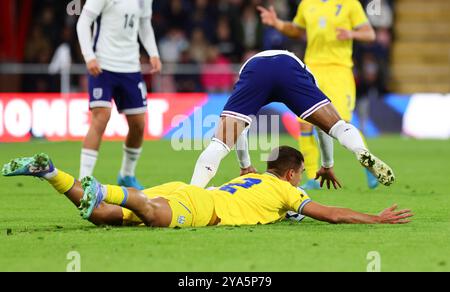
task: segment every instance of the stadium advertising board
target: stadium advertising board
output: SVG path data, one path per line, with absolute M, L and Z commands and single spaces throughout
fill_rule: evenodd
M 31 94 L 9 93 L 0 95 L 0 142 L 24 142 L 29 140 L 33 137 L 44 138 L 52 141 L 73 140 L 81 140 L 87 133 L 90 120 L 89 116 L 88 99 L 86 94 Z M 198 94 L 149 94 L 148 99 L 148 112 L 146 118 L 145 138 L 150 140 L 163 138 L 173 127 L 172 121 L 177 119 L 177 116 L 189 117 L 196 108 L 201 108 L 207 102 L 208 98 L 206 94 Z M 105 132 L 105 138 L 109 140 L 123 139 L 129 130 L 124 116 L 119 114 L 113 108 L 111 119 Z
M 63 95 L 59 94 L 37 93 L 28 94 L 20 93 L 6 93 L 0 95 L 0 142 L 25 142 L 34 137 L 47 139 L 51 141 L 82 140 L 88 130 L 89 118 L 88 98 L 86 94 L 71 94 Z M 421 138 L 446 139 L 450 138 L 450 116 L 448 112 L 450 108 L 450 95 L 436 94 L 417 94 L 410 96 L 391 94 L 380 100 L 373 100 L 370 105 L 373 110 L 364 132 L 367 137 L 373 137 L 383 133 L 402 133 L 410 137 Z M 209 139 L 213 134 L 220 113 L 228 98 L 228 94 L 213 94 L 197 93 L 189 94 L 148 94 L 148 112 L 146 117 L 145 140 L 152 140 L 181 135 L 183 139 Z M 285 105 L 275 103 L 261 109 L 260 115 L 280 115 L 280 132 L 287 132 L 296 138 L 299 132 L 295 116 Z M 105 133 L 105 140 L 122 140 L 127 135 L 128 127 L 124 116 L 119 114 L 114 108 Z M 360 127 L 359 114 L 355 112 L 352 123 Z

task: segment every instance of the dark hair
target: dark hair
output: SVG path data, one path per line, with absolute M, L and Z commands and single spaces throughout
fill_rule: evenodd
M 281 146 L 274 149 L 271 153 L 267 162 L 267 169 L 272 171 L 276 173 L 277 175 L 282 176 L 290 169 L 298 170 L 301 166 L 304 161 L 304 158 L 301 152 L 294 148 L 287 146 Z

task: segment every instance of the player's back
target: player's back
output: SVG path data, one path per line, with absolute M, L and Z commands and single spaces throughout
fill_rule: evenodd
M 302 209 L 307 203 L 311 201 L 307 194 L 300 189 L 292 186 L 289 182 L 282 180 L 272 174 L 267 173 L 263 174 L 250 174 L 236 178 L 216 189 L 212 190 L 208 190 L 195 186 L 179 182 L 173 182 L 147 189 L 143 191 L 149 198 L 161 197 L 180 202 L 196 215 L 194 219 L 196 226 L 206 226 L 211 219 L 217 217 L 220 219 L 219 225 L 246 225 L 265 224 L 275 222 L 284 218 L 287 211 L 294 211 L 300 213 Z
M 289 182 L 284 181 L 269 173 L 263 174 L 250 174 L 237 178 L 222 186 L 216 190 L 210 191 L 214 201 L 216 215 L 221 219 L 220 225 L 244 225 L 265 224 L 277 221 L 283 218 L 287 211 L 298 211 L 298 209 L 309 201 L 309 197 L 299 189 L 295 188 Z

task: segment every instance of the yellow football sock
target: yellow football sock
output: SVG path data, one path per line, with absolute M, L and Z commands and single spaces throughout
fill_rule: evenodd
M 75 178 L 72 176 L 58 169 L 56 175 L 48 180 L 48 181 L 59 193 L 64 194 L 68 192 L 73 186 L 75 182 Z
M 305 169 L 306 175 L 308 179 L 314 179 L 319 168 L 319 162 L 320 154 L 316 140 L 315 136 L 314 136 L 313 132 L 302 132 L 299 138 L 300 149 L 304 157 L 305 161 Z
M 118 186 L 110 185 L 106 185 L 106 196 L 104 200 L 107 204 L 108 203 L 121 206 L 125 206 L 125 204 L 128 198 L 128 191 L 126 188 Z

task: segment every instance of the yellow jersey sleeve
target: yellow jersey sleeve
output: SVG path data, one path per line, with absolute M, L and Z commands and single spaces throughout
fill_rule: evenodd
M 352 3 L 350 13 L 350 17 L 352 29 L 356 28 L 360 26 L 369 22 L 369 21 L 366 14 L 364 9 L 359 1 L 355 0 L 356 1 L 352 1 Z
M 304 14 L 304 4 L 303 4 L 305 0 L 303 0 L 299 5 L 297 11 L 297 13 L 293 21 L 293 23 L 302 28 L 306 28 L 306 22 Z
M 300 188 L 291 187 L 287 190 L 288 198 L 288 204 L 287 208 L 289 211 L 293 211 L 298 213 L 301 214 L 304 207 L 305 206 L 312 201 L 305 191 Z

